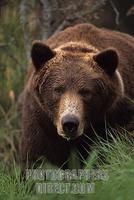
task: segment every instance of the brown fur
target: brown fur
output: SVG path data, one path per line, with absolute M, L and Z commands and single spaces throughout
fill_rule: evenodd
M 134 39 L 129 35 L 104 29 L 100 29 L 90 24 L 81 24 L 68 28 L 61 32 L 53 36 L 46 41 L 34 45 L 32 51 L 33 68 L 30 72 L 30 76 L 23 93 L 24 97 L 22 116 L 22 133 L 20 150 L 22 163 L 26 163 L 28 157 L 29 162 L 33 162 L 40 157 L 44 156 L 53 163 L 61 166 L 68 158 L 71 148 L 77 147 L 85 159 L 87 156 L 86 151 L 82 148 L 85 134 L 86 134 L 93 139 L 94 135 L 90 125 L 91 123 L 98 132 L 103 130 L 105 117 L 112 126 L 118 124 L 124 126 L 131 120 L 134 112 L 134 108 L 128 99 L 133 99 L 134 95 L 133 81 L 134 79 L 134 56 L 132 52 L 134 51 Z M 61 116 L 65 108 L 64 104 L 67 94 L 73 99 L 67 102 L 68 107 L 73 108 L 78 115 L 80 121 L 81 127 L 84 127 L 84 134 L 76 139 L 68 142 L 57 133 L 58 127 L 61 122 Z M 123 86 L 118 75 L 113 67 L 117 65 L 118 63 L 118 71 L 122 80 Z M 71 104 L 74 98 L 77 103 Z M 83 145 L 89 149 L 89 145 Z M 113 49 L 104 50 L 111 47 Z M 44 44 L 48 45 L 49 47 L 44 46 Z M 46 57 L 41 56 L 46 54 Z M 104 62 L 101 57 L 104 57 Z

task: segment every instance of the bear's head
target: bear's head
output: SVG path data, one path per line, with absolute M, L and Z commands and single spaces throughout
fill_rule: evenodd
M 31 77 L 30 82 L 30 87 L 31 93 L 35 96 L 37 101 L 41 107 L 48 116 L 57 129 L 57 133 L 61 136 L 67 139 L 73 139 L 83 134 L 88 127 L 90 123 L 95 122 L 99 122 L 103 119 L 107 112 L 114 107 L 123 94 L 123 86 L 121 77 L 117 69 L 119 60 L 118 55 L 115 49 L 111 48 L 106 49 L 102 51 L 99 51 L 91 46 L 87 46 L 87 44 L 71 42 L 56 49 L 52 49 L 43 43 L 41 42 L 34 42 L 31 52 L 31 56 L 34 67 L 34 72 Z

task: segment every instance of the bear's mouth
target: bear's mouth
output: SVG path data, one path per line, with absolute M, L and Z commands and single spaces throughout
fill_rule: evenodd
M 64 134 L 59 135 L 68 141 L 71 140 L 73 139 L 71 137 Z
M 68 141 L 77 139 L 81 134 L 80 135 L 78 134 L 75 136 L 71 136 L 64 134 L 59 134 L 60 136 Z

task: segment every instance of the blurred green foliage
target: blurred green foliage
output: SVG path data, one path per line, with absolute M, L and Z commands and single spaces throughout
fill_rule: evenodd
M 22 29 L 20 24 L 18 8 L 18 7 L 14 5 L 18 3 L 17 2 L 13 3 L 12 2 L 1 8 L 0 29 L 0 104 L 3 108 L 3 109 L 7 111 L 11 105 L 12 101 L 17 100 L 18 95 L 22 89 L 23 88 L 24 78 L 24 72 L 26 68 L 26 57 Z
M 20 127 L 19 114 L 17 106 L 18 97 L 21 91 L 23 90 L 27 64 L 24 41 L 19 15 L 19 1 L 12 1 L 10 0 L 1 6 L 1 2 L 0 5 L 0 44 L 0 160 L 7 165 L 12 161 L 15 156 L 18 149 L 18 137 L 20 133 Z

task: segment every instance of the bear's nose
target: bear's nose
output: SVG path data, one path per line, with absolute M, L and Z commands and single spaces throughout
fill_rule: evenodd
M 76 135 L 79 124 L 79 119 L 78 121 L 77 117 L 68 115 L 66 116 L 64 116 L 62 120 L 62 124 L 63 130 L 65 133 L 66 134 L 71 137 L 73 137 L 75 133 Z

